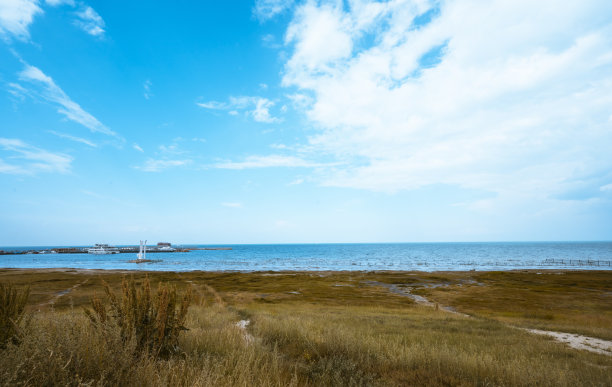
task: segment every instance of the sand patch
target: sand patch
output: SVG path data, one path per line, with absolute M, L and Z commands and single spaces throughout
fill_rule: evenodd
M 234 325 L 242 331 L 242 334 L 245 341 L 247 345 L 253 342 L 254 338 L 247 330 L 248 325 L 250 324 L 250 320 L 240 320 Z
M 560 332 L 521 328 L 535 334 L 550 336 L 559 342 L 564 343 L 575 349 L 584 350 L 605 355 L 612 356 L 612 341 L 589 337 L 576 334 Z

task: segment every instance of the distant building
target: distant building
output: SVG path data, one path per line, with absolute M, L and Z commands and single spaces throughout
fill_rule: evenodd
M 171 247 L 171 243 L 165 242 L 158 242 L 157 245 L 159 247 Z

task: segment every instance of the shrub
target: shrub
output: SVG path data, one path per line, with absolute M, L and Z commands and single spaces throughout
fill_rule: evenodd
M 105 292 L 110 302 L 109 309 L 100 298 L 94 295 L 91 301 L 92 310 L 86 309 L 85 312 L 92 322 L 101 329 L 108 329 L 114 326 L 120 330 L 120 335 L 125 345 L 134 339 L 136 351 L 140 353 L 146 352 L 156 357 L 164 357 L 179 352 L 178 337 L 181 331 L 186 330 L 184 323 L 191 300 L 191 287 L 182 296 L 178 295 L 175 287 L 171 287 L 167 284 L 159 284 L 156 296 L 152 297 L 150 282 L 147 276 L 142 284 L 138 287 L 133 277 L 129 281 L 123 278 L 121 296 L 117 297 L 111 290 L 109 285 L 102 280 Z
M 0 283 L 0 348 L 4 348 L 9 341 L 18 342 L 19 324 L 24 315 L 24 310 L 29 294 L 29 287 L 19 291 L 13 285 Z

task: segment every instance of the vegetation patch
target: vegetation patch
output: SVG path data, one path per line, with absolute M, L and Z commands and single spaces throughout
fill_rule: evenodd
M 212 385 L 316 386 L 347 385 L 536 385 L 547 386 L 612 385 L 612 356 L 574 349 L 551 338 L 511 327 L 562 327 L 564 332 L 594 332 L 590 335 L 603 338 L 612 335 L 610 321 L 612 272 L 573 272 L 538 274 L 534 272 L 463 273 L 375 272 L 331 272 L 229 273 L 197 272 L 177 273 L 135 272 L 130 280 L 120 271 L 70 273 L 36 270 L 26 271 L 0 270 L 0 283 L 10 278 L 18 289 L 29 285 L 37 297 L 22 309 L 32 322 L 23 326 L 20 342 L 10 340 L 0 351 L 0 385 L 139 385 L 156 386 L 179 385 L 201 386 Z M 404 295 L 392 293 L 386 286 L 371 286 L 367 282 L 391 285 L 425 297 L 441 308 L 419 305 Z M 53 308 L 41 308 L 39 304 L 54 298 L 59 290 L 83 283 L 58 299 Z M 469 314 L 471 318 L 443 310 L 449 306 Z M 88 307 L 89 318 L 80 308 Z M 160 331 L 167 340 L 159 340 Z M 48 284 L 58 284 L 48 291 Z

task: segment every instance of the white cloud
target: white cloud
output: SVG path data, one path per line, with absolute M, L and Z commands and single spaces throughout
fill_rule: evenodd
M 174 144 L 167 145 L 163 145 L 163 144 L 158 147 L 159 151 L 164 154 L 175 155 L 188 153 L 186 151 L 179 148 L 178 144 L 174 143 Z M 177 142 L 177 139 L 173 140 Z
M 255 109 L 251 112 L 253 119 L 257 122 L 271 123 L 280 121 L 277 117 L 272 117 L 269 111 L 274 104 L 275 103 L 264 98 L 259 98 L 255 103 Z
M 28 28 L 37 14 L 42 13 L 41 9 L 38 5 L 38 1 L 34 0 L 0 0 L 0 37 L 6 40 L 12 36 L 18 39 L 25 40 L 29 39 L 29 33 Z
M 105 32 L 105 23 L 101 16 L 90 6 L 82 6 L 81 10 L 75 13 L 78 19 L 74 21 L 75 25 L 80 28 L 84 31 L 89 34 L 97 37 L 101 37 Z
M 259 19 L 263 21 L 269 20 L 278 14 L 289 8 L 294 4 L 294 0 L 256 0 L 255 5 L 253 9 L 253 14 Z
M 33 88 L 27 91 L 37 95 L 58 107 L 58 112 L 67 118 L 84 126 L 93 132 L 97 132 L 117 137 L 116 133 L 109 129 L 89 113 L 84 110 L 75 102 L 49 77 L 36 67 L 26 64 L 24 70 L 19 73 L 19 79 L 28 82 Z
M 138 145 L 139 144 L 134 143 L 133 145 L 133 149 L 134 149 L 142 153 L 144 153 L 144 152 L 143 148 Z
M 50 6 L 54 6 L 67 5 L 74 6 L 75 4 L 74 0 L 45 0 L 45 3 Z
M 193 161 L 187 159 L 185 160 L 179 160 L 157 159 L 152 159 L 150 158 L 146 160 L 144 165 L 135 167 L 133 168 L 146 172 L 160 172 L 170 168 L 184 166 L 189 164 Z
M 228 114 L 233 115 L 238 115 L 238 111 L 243 111 L 255 121 L 265 123 L 274 123 L 281 122 L 282 119 L 272 116 L 270 110 L 276 103 L 266 98 L 254 96 L 240 96 L 238 97 L 230 97 L 228 102 L 221 102 L 215 101 L 201 102 L 195 103 L 200 107 L 211 110 L 228 110 Z
M 413 189 L 432 184 L 449 184 L 495 192 L 500 197 L 545 197 L 567 189 L 573 178 L 612 168 L 610 113 L 612 102 L 612 4 L 608 1 L 565 1 L 561 7 L 556 1 L 491 1 L 474 6 L 471 1 L 440 2 L 423 0 L 368 3 L 357 1 L 337 4 L 308 2 L 296 10 L 285 39 L 291 51 L 285 66 L 283 85 L 297 89 L 293 106 L 303 111 L 318 133 L 309 137 L 309 146 L 315 154 L 331 154 L 347 163 L 327 171 L 322 182 L 327 185 L 389 191 Z M 438 4 L 440 10 L 430 23 L 416 27 L 413 20 Z
M 261 37 L 263 47 L 264 46 L 271 49 L 278 49 L 282 48 L 282 45 L 278 43 L 276 37 L 272 34 L 266 34 Z
M 61 138 L 69 139 L 69 140 L 81 143 L 89 146 L 94 148 L 98 146 L 98 145 L 89 140 L 64 133 L 58 132 L 51 130 L 47 131 L 52 134 Z
M 296 93 L 292 94 L 285 95 L 292 103 L 295 109 L 301 110 L 305 110 L 309 108 L 313 103 L 314 102 L 312 98 L 304 94 Z
M 324 166 L 325 164 L 318 163 L 307 161 L 298 157 L 278 155 L 268 155 L 266 156 L 248 156 L 245 161 L 235 162 L 230 161 L 218 163 L 214 165 L 215 168 L 226 169 L 237 169 L 235 170 L 258 168 L 281 167 L 306 167 L 311 168 Z
M 611 183 L 600 187 L 600 191 L 605 192 L 612 192 L 612 183 Z
M 224 110 L 229 108 L 230 106 L 229 104 L 215 101 L 210 101 L 208 102 L 199 102 L 195 104 L 199 106 L 206 109 L 220 110 Z
M 143 85 L 144 91 L 144 95 L 145 99 L 150 99 L 153 95 L 151 91 L 152 82 L 150 80 L 146 80 Z
M 105 196 L 95 192 L 87 190 L 81 190 L 81 193 L 85 194 L 85 195 L 93 197 L 99 199 L 103 199 L 107 198 Z
M 236 202 L 224 202 L 220 204 L 223 205 L 221 206 L 232 208 L 242 208 L 242 203 Z
M 0 158 L 0 173 L 13 174 L 35 174 L 41 172 L 49 172 L 68 173 L 71 167 L 72 157 L 61 153 L 54 153 L 28 144 L 18 139 L 0 138 L 0 149 L 9 153 L 7 158 L 10 162 L 5 161 L 5 159 Z

